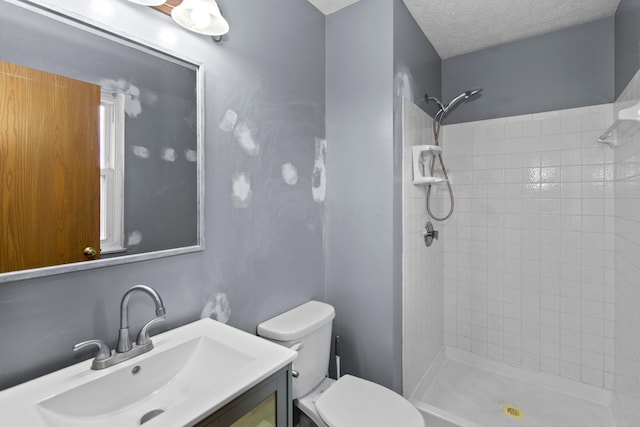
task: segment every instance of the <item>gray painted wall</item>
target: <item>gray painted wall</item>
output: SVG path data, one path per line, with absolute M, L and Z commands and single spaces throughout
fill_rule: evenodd
M 402 373 L 402 160 L 401 103 L 403 95 L 419 103 L 425 92 L 440 96 L 441 80 L 441 60 L 401 0 L 377 0 L 357 3 L 327 17 L 327 170 L 328 182 L 327 205 L 327 300 L 336 307 L 337 315 L 334 325 L 334 333 L 341 336 L 342 373 L 351 373 L 377 382 L 400 392 Z
M 153 44 L 179 50 L 186 56 L 205 64 L 206 94 L 206 250 L 198 253 L 37 279 L 12 282 L 0 285 L 0 388 L 5 388 L 71 364 L 90 355 L 72 355 L 71 347 L 82 339 L 103 338 L 113 345 L 117 337 L 120 299 L 128 287 L 138 283 L 146 283 L 156 288 L 165 300 L 168 321 L 157 329 L 166 330 L 197 319 L 211 298 L 223 305 L 226 296 L 231 308 L 229 323 L 252 333 L 261 321 L 312 298 L 324 300 L 324 205 L 313 201 L 311 187 L 315 153 L 315 138 L 324 138 L 325 82 L 325 18 L 307 2 L 286 0 L 219 0 L 231 27 L 231 33 L 223 44 L 214 44 L 210 38 L 190 34 L 176 26 L 169 18 L 150 9 L 123 2 L 109 2 L 114 14 L 100 15 L 85 0 L 58 0 L 52 3 L 98 22 L 105 22 L 125 33 L 132 34 Z M 231 134 L 223 132 L 218 126 L 228 109 L 233 109 L 252 131 L 261 148 L 258 157 L 247 157 Z M 232 174 L 245 171 L 250 176 L 253 193 L 251 205 L 241 210 L 232 203 Z M 141 295 L 132 299 L 130 320 L 134 331 L 153 315 L 152 303 Z M 296 186 L 288 186 L 281 178 L 281 166 L 288 161 L 297 167 L 299 178 Z
M 433 116 L 437 111 L 435 103 L 424 103 L 424 95 L 428 94 L 440 99 L 442 94 L 442 61 L 432 44 L 424 34 L 402 0 L 394 0 L 394 39 L 395 99 L 394 110 L 400 112 L 402 103 L 402 97 L 409 99 Z
M 610 17 L 589 23 L 447 59 L 442 64 L 444 102 L 448 102 L 464 90 L 476 87 L 484 88 L 484 94 L 466 105 L 460 106 L 446 117 L 445 123 L 455 123 L 578 107 L 612 102 L 614 98 L 614 18 Z
M 615 94 L 616 98 L 621 94 L 640 67 L 640 0 L 621 0 L 615 15 Z
M 328 302 L 335 306 L 337 313 L 333 331 L 342 337 L 342 373 L 351 373 L 400 391 L 401 377 L 400 313 L 397 299 L 400 285 L 397 281 L 394 245 L 396 235 L 401 229 L 394 214 L 395 189 L 393 115 L 393 0 L 370 0 L 359 2 L 326 17 L 326 92 L 327 166 L 327 197 L 326 274 Z

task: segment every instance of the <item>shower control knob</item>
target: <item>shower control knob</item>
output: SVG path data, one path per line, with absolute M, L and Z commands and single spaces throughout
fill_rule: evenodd
M 433 226 L 431 222 L 427 222 L 424 229 L 423 230 L 423 234 L 425 241 L 425 246 L 430 247 L 433 242 L 434 239 L 438 241 L 439 236 L 439 232 L 433 228 Z

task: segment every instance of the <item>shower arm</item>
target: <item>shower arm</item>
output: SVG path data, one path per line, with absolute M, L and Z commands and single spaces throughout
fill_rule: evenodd
M 430 100 L 434 102 L 438 105 L 439 109 L 434 118 L 438 121 L 441 122 L 444 115 L 445 114 L 443 114 L 446 109 L 446 108 L 438 98 L 428 96 L 428 94 L 425 94 L 425 100 L 428 104 Z M 438 116 L 442 116 L 439 119 Z
M 453 100 L 448 104 L 444 105 L 439 99 L 425 95 L 425 101 L 427 102 L 432 101 L 436 103 L 439 108 L 433 119 L 439 123 L 437 124 L 441 124 L 444 117 L 450 108 L 457 103 L 459 98 L 464 97 L 464 95 L 461 95 Z
M 439 99 L 426 95 L 425 96 L 425 100 L 428 104 L 429 101 L 433 101 L 434 102 L 439 106 L 441 110 L 445 110 L 445 106 L 443 105 Z

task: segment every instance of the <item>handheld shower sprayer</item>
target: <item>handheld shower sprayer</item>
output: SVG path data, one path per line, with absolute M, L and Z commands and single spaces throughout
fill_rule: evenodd
M 475 88 L 466 91 L 460 94 L 451 100 L 448 104 L 444 105 L 441 101 L 434 97 L 431 97 L 427 94 L 425 94 L 425 102 L 434 102 L 439 106 L 439 110 L 436 114 L 435 118 L 440 124 L 446 114 L 447 114 L 460 104 L 461 102 L 469 99 L 474 96 L 479 95 L 483 92 L 483 88 Z
M 439 109 L 434 118 L 433 126 L 433 130 L 435 145 L 439 146 L 439 140 L 440 130 L 444 116 L 450 112 L 462 102 L 482 93 L 483 88 L 474 88 L 464 92 L 452 99 L 449 103 L 445 105 L 438 99 L 425 94 L 425 103 L 434 102 L 438 105 Z M 427 195 L 426 208 L 431 218 L 437 221 L 443 221 L 447 219 L 452 215 L 454 207 L 454 197 L 452 187 L 448 177 L 447 171 L 440 152 L 437 157 L 441 166 L 442 172 L 446 182 L 450 197 L 450 208 L 448 213 L 443 217 L 437 217 L 432 213 L 430 205 L 432 185 L 428 185 L 427 190 Z M 433 177 L 436 162 L 436 157 L 432 157 L 430 167 L 430 172 Z

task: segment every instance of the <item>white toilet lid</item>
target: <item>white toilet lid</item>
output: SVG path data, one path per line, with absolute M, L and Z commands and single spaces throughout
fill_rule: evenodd
M 425 421 L 418 410 L 399 394 L 377 384 L 349 375 L 345 375 L 326 391 L 322 395 L 315 403 L 318 413 L 329 427 L 351 427 L 356 426 L 379 427 L 399 426 L 408 427 L 425 427 Z

